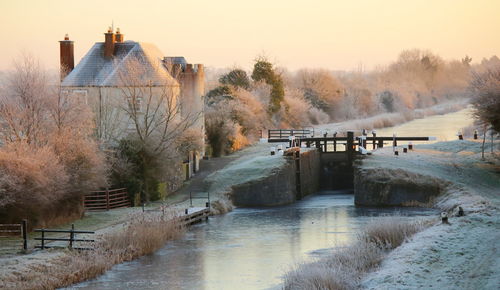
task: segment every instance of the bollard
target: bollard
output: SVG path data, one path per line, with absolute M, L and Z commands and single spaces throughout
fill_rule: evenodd
M 442 212 L 441 215 L 441 219 L 443 224 L 449 224 L 448 217 L 446 213 L 444 212 Z
M 28 248 L 28 241 L 27 224 L 27 219 L 23 219 L 22 222 L 22 231 L 23 245 L 23 249 L 25 252 Z
M 42 250 L 45 249 L 45 230 L 46 229 L 42 228 L 41 237 L 41 248 Z
M 465 214 L 463 208 L 459 206 L 458 211 L 458 216 L 460 217 L 465 216 Z
M 188 213 L 188 209 L 186 207 L 185 212 L 186 216 Z
M 461 132 L 459 132 L 457 133 L 459 140 L 463 140 L 463 136 Z
M 395 156 L 399 156 L 398 148 L 396 147 L 394 147 L 394 154 Z
M 477 140 L 478 138 L 478 132 L 476 129 L 474 132 L 474 140 Z
M 405 146 L 403 149 L 403 153 L 407 153 L 407 149 L 408 150 Z
M 413 150 L 413 146 L 412 142 L 409 142 L 408 147 L 409 150 Z
M 69 246 L 71 250 L 73 247 L 73 243 L 75 235 L 74 234 L 74 224 L 71 225 L 70 237 Z
M 276 153 L 276 148 L 275 147 L 271 147 L 270 149 L 271 155 L 275 155 Z
M 376 148 L 376 132 L 375 130 L 371 130 L 373 131 L 371 132 L 373 137 L 373 142 L 372 147 L 373 145 L 373 150 L 377 149 Z

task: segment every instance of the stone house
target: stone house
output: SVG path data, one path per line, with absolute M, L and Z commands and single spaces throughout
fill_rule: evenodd
M 125 84 L 122 77 L 130 75 L 130 63 L 135 60 L 139 64 L 140 78 L 149 82 L 147 88 L 143 87 L 137 89 L 146 89 L 154 95 L 169 93 L 173 101 L 180 105 L 180 118 L 192 118 L 193 122 L 191 129 L 200 134 L 200 144 L 204 144 L 204 70 L 202 64 L 188 64 L 184 57 L 165 57 L 155 45 L 147 43 L 131 41 L 124 41 L 124 36 L 118 28 L 116 33 L 110 28 L 105 34 L 104 42 L 96 42 L 75 67 L 74 62 L 74 44 L 67 35 L 60 43 L 61 85 L 64 91 L 70 95 L 84 99 L 94 111 L 98 137 L 103 144 L 111 144 L 124 137 L 134 129 L 134 124 L 124 108 L 131 107 L 140 114 L 144 106 L 142 98 L 137 96 L 133 102 L 127 100 L 126 90 L 135 84 Z M 186 179 L 191 177 L 193 173 L 199 170 L 199 161 L 205 153 L 190 151 L 184 162 L 185 174 Z

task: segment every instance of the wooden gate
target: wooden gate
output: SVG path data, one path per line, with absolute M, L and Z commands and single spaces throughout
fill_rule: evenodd
M 84 206 L 85 210 L 90 211 L 108 210 L 118 208 L 126 207 L 130 207 L 131 205 L 126 188 L 121 188 L 117 189 L 108 190 L 100 191 L 94 191 L 84 196 Z

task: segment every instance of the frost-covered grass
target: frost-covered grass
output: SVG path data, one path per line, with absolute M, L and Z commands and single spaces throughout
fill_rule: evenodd
M 299 265 L 285 276 L 285 289 L 356 289 L 363 275 L 377 266 L 382 260 L 388 251 L 399 246 L 414 234 L 422 229 L 426 225 L 422 222 L 410 222 L 404 221 L 398 216 L 389 216 L 391 217 L 378 218 L 367 225 L 365 229 L 358 237 L 357 241 L 353 244 L 344 248 L 338 249 L 327 257 L 315 262 Z
M 395 157 L 390 148 L 375 151 L 373 155 L 363 160 L 362 167 L 379 170 L 383 168 L 417 173 L 424 178 L 439 180 L 444 184 L 444 194 L 436 199 L 435 206 L 447 211 L 450 215 L 450 225 L 437 224 L 416 234 L 412 240 L 391 252 L 376 271 L 366 276 L 361 283 L 363 289 L 497 289 L 500 284 L 500 261 L 498 241 L 500 237 L 500 178 L 498 174 L 500 170 L 500 141 L 496 140 L 493 145 L 494 153 L 490 153 L 491 145 L 487 143 L 486 160 L 481 160 L 481 140 L 457 140 L 416 146 L 417 150 Z M 466 217 L 456 217 L 456 206 L 461 206 L 465 211 Z
M 377 271 L 369 274 L 364 278 L 361 284 L 363 289 L 497 289 L 500 284 L 500 261 L 498 240 L 500 239 L 500 226 L 498 215 L 471 214 L 465 217 L 456 217 L 450 218 L 450 225 L 438 224 L 416 234 L 409 243 L 405 243 L 393 251 L 386 257 Z

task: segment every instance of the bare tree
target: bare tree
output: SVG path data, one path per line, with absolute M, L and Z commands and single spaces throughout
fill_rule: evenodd
M 202 112 L 194 113 L 181 114 L 181 103 L 179 99 L 180 88 L 178 82 L 159 67 L 162 64 L 152 68 L 139 59 L 136 58 L 129 61 L 119 75 L 121 85 L 120 89 L 126 105 L 122 107 L 132 122 L 135 135 L 142 144 L 149 149 L 152 154 L 161 154 L 172 148 L 175 143 L 184 133 L 188 128 L 192 127 L 200 116 Z
M 183 105 L 179 99 L 180 87 L 178 82 L 163 68 L 160 62 L 154 68 L 150 62 L 146 62 L 139 58 L 133 58 L 124 65 L 119 72 L 120 90 L 122 101 L 121 107 L 131 124 L 130 133 L 128 137 L 133 139 L 134 144 L 139 144 L 135 154 L 140 160 L 137 170 L 142 171 L 140 179 L 142 179 L 144 198 L 148 201 L 151 193 L 156 191 L 155 182 L 166 179 L 166 172 L 170 172 L 169 167 L 175 167 L 173 163 L 180 162 L 180 158 L 184 158 L 185 150 L 181 150 L 179 146 L 191 127 L 196 123 L 202 112 L 181 111 Z
M 40 65 L 31 55 L 24 55 L 20 60 L 14 62 L 14 70 L 11 74 L 7 76 L 7 81 L 4 89 L 0 97 L 0 112 L 1 118 L 0 122 L 2 139 L 4 143 L 22 141 L 30 144 L 34 143 L 39 144 L 49 126 L 46 113 L 47 101 L 47 97 L 49 94 L 49 88 L 45 72 L 41 69 Z

